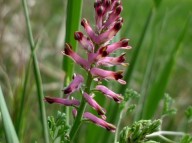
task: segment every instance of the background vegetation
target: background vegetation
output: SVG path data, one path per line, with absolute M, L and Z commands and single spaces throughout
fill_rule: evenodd
M 140 98 L 135 100 L 135 103 L 139 103 L 136 109 L 130 114 L 124 114 L 120 128 L 126 125 L 131 125 L 134 120 L 143 119 L 151 119 L 160 118 L 163 106 L 163 101 L 164 93 L 168 93 L 176 101 L 172 104 L 177 110 L 177 114 L 163 118 L 163 130 L 185 131 L 192 134 L 191 123 L 188 123 L 185 115 L 185 111 L 189 105 L 192 105 L 192 82 L 191 78 L 192 72 L 192 25 L 192 0 L 164 0 L 160 1 L 156 0 L 122 0 L 124 9 L 122 16 L 124 20 L 123 28 L 117 38 L 117 39 L 125 37 L 130 39 L 130 44 L 133 48 L 127 52 L 127 60 L 131 65 L 124 69 L 128 71 L 126 75 L 128 83 L 128 88 L 132 88 L 141 94 Z M 19 138 L 23 142 L 43 142 L 43 138 L 38 99 L 36 88 L 35 76 L 32 65 L 30 61 L 31 53 L 24 14 L 21 1 L 15 0 L 0 0 L 0 83 L 9 112 L 14 125 L 20 132 Z M 72 73 L 66 73 L 62 70 L 63 58 L 62 52 L 65 38 L 65 34 L 68 27 L 66 24 L 67 10 L 67 0 L 42 1 L 28 0 L 27 2 L 33 35 L 35 42 L 35 49 L 41 76 L 44 95 L 53 96 L 62 96 L 61 90 L 64 88 L 63 83 L 66 75 Z M 74 142 L 91 143 L 105 142 L 105 136 L 111 136 L 106 142 L 110 142 L 112 135 L 103 129 L 90 124 L 87 124 L 82 126 L 78 136 Z M 78 18 L 85 18 L 89 20 L 92 25 L 94 21 L 93 1 L 87 0 L 83 0 L 82 5 L 82 16 Z M 102 98 L 98 101 L 108 108 L 109 113 L 108 117 L 110 121 L 116 124 L 115 115 L 115 105 L 109 103 Z M 45 104 L 47 115 L 55 115 L 58 110 L 63 110 L 62 106 Z M 5 134 L 3 126 L 2 115 L 0 117 L 0 142 L 5 142 Z M 20 126 L 17 128 L 22 98 L 24 102 L 23 114 Z M 108 85 L 112 87 L 118 91 L 123 93 L 126 88 L 113 83 Z M 78 24 L 73 15 L 70 25 Z M 82 69 L 75 67 L 75 72 L 82 72 Z M 23 97 L 23 88 L 26 85 L 25 97 Z M 24 83 L 27 74 L 28 72 L 28 80 L 27 84 Z M 74 14 L 80 15 L 80 10 Z M 76 49 L 81 53 L 81 48 Z M 98 135 L 103 135 L 99 140 Z M 83 30 L 81 26 L 79 30 Z

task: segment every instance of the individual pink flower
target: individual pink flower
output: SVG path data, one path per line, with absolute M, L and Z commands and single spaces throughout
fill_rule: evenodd
M 94 123 L 99 126 L 108 130 L 108 131 L 115 132 L 116 128 L 115 126 L 109 123 L 104 120 L 99 118 L 92 114 L 88 112 L 85 112 L 83 115 L 84 118 Z
M 114 11 L 111 12 L 113 13 L 110 13 L 109 17 L 104 25 L 104 28 L 111 26 L 109 25 L 111 24 L 119 18 L 120 18 L 120 14 L 123 9 L 121 5 L 120 5 L 116 7 Z
M 122 75 L 122 71 L 117 72 L 105 70 L 98 68 L 92 68 L 90 71 L 92 75 L 98 77 L 102 79 L 109 79 L 116 80 L 120 83 L 122 84 L 126 84 L 126 83 L 123 79 L 122 81 L 123 76 Z
M 129 39 L 121 39 L 120 41 L 112 44 L 108 45 L 107 46 L 106 52 L 109 54 L 119 49 L 131 49 L 131 48 L 128 44 Z
M 65 46 L 64 52 L 63 50 L 62 52 L 63 54 L 68 56 L 69 57 L 82 67 L 87 70 L 91 67 L 90 66 L 89 62 L 81 57 L 76 53 L 73 51 L 71 45 L 70 45 L 66 43 Z
M 111 66 L 120 65 L 127 66 L 127 63 L 124 63 L 125 59 L 124 55 L 125 57 L 125 53 L 124 53 L 118 57 L 105 57 L 97 61 L 96 65 L 97 63 L 97 66 L 103 65 L 101 66 L 106 66 L 110 67 Z
M 64 92 L 64 94 L 69 95 L 78 90 L 79 90 L 79 89 L 84 81 L 84 78 L 80 75 L 75 75 L 73 81 L 63 90 Z
M 84 91 L 83 96 L 89 105 L 98 112 L 99 115 L 104 115 L 106 111 L 95 101 L 92 97 L 85 92 Z
M 94 52 L 94 46 L 92 42 L 88 37 L 84 36 L 82 32 L 75 32 L 74 35 L 75 40 L 77 40 L 83 48 L 89 52 Z
M 74 99 L 72 100 L 60 98 L 46 97 L 45 96 L 44 100 L 49 103 L 51 104 L 54 103 L 61 104 L 65 106 L 79 106 L 80 104 L 80 102 L 79 101 Z
M 83 19 L 81 23 L 81 24 L 84 28 L 86 32 L 92 40 L 94 42 L 98 44 L 100 44 L 110 41 L 116 34 L 121 28 L 122 26 L 122 22 L 120 21 L 118 21 L 114 24 L 115 25 L 106 31 L 100 34 L 99 35 L 95 33 L 89 24 L 86 19 Z
M 122 95 L 120 94 L 118 94 L 114 92 L 105 86 L 101 85 L 97 85 L 96 88 L 96 90 L 98 90 L 108 97 L 114 99 L 114 102 L 115 100 L 118 104 L 119 103 L 124 99 Z

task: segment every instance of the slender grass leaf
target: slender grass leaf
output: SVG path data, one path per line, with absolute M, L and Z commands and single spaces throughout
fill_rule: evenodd
M 74 51 L 76 51 L 77 43 L 74 38 L 74 32 L 78 30 L 79 29 L 80 21 L 82 10 L 82 0 L 75 0 L 77 1 L 72 0 L 68 0 L 67 8 L 67 12 L 66 29 L 66 34 L 65 41 L 66 43 L 70 43 L 72 46 Z M 73 71 L 74 65 L 71 59 L 70 59 L 66 56 L 64 56 L 63 61 L 63 69 L 66 74 L 66 76 L 64 84 L 67 84 L 71 78 L 73 74 Z
M 38 100 L 40 112 L 40 115 L 41 123 L 43 131 L 43 135 L 45 143 L 49 143 L 49 137 L 47 123 L 46 116 L 45 105 L 43 100 L 44 96 L 43 94 L 42 81 L 39 66 L 35 50 L 36 49 L 31 26 L 30 21 L 26 0 L 21 0 L 24 11 L 24 12 L 26 23 L 28 35 L 30 48 L 31 50 L 33 65 L 33 70 L 35 78 L 37 91 Z
M 19 141 L 15 131 L 15 129 L 12 122 L 10 115 L 8 111 L 4 97 L 0 86 L 0 109 L 3 121 L 3 123 L 5 131 L 6 139 L 8 143 L 19 143 Z
M 146 98 L 146 103 L 144 107 L 143 117 L 144 119 L 148 119 L 152 117 L 153 117 L 154 114 L 156 110 L 159 103 L 163 96 L 167 85 L 170 77 L 171 76 L 171 72 L 175 64 L 177 54 L 180 48 L 180 45 L 184 37 L 188 27 L 189 19 L 188 19 L 182 31 L 176 41 L 174 48 L 173 48 L 167 61 L 167 63 L 165 63 L 165 65 L 163 69 L 159 75 L 159 76 L 150 91 L 147 100 Z

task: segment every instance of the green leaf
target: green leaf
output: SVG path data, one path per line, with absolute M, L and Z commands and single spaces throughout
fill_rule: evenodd
M 162 0 L 154 0 L 155 6 L 157 8 L 158 8 Z
M 147 139 L 146 140 L 145 136 L 154 132 L 158 130 L 160 130 L 161 122 L 161 120 L 153 120 L 155 121 L 147 120 L 141 120 L 136 122 L 130 127 L 124 127 L 120 134 L 120 139 L 119 143 L 147 143 Z M 148 142 L 149 143 L 149 140 Z
M 3 121 L 3 124 L 5 132 L 6 138 L 8 143 L 19 143 L 19 141 L 15 131 L 15 129 L 12 122 L 11 118 L 6 105 L 3 94 L 0 86 L 0 109 Z
M 192 106 L 189 106 L 185 112 L 185 114 L 188 120 L 188 122 L 192 122 Z
M 144 119 L 148 119 L 152 117 L 154 114 L 157 108 L 159 103 L 163 96 L 167 86 L 169 79 L 171 75 L 172 70 L 175 64 L 176 57 L 178 52 L 180 48 L 180 45 L 188 28 L 189 20 L 190 19 L 188 19 L 183 29 L 180 34 L 176 40 L 176 42 L 174 47 L 171 52 L 169 57 L 162 70 L 157 78 L 156 82 L 153 85 L 150 91 L 149 92 L 148 98 L 146 99 L 146 103 L 144 107 L 143 116 Z
M 67 11 L 66 29 L 66 31 L 65 42 L 68 43 L 72 45 L 74 51 L 76 51 L 77 43 L 74 38 L 74 32 L 77 31 L 78 31 L 80 23 L 81 14 L 82 8 L 82 0 L 72 1 L 74 0 L 68 0 Z M 65 85 L 72 78 L 74 65 L 73 61 L 66 56 L 64 56 L 63 61 L 63 69 L 66 74 L 66 78 Z
M 170 94 L 165 94 L 164 99 L 164 103 L 162 116 L 166 116 L 176 114 L 176 110 L 177 112 L 176 108 L 173 108 L 172 105 L 174 101 L 169 95 Z
M 192 136 L 191 136 L 187 134 L 184 136 L 183 136 L 180 142 L 181 143 L 192 143 Z

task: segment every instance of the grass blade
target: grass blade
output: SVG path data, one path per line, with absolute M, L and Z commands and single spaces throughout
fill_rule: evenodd
M 45 105 L 43 99 L 44 98 L 42 84 L 41 76 L 40 71 L 38 64 L 38 62 L 36 54 L 34 48 L 35 50 L 35 45 L 33 37 L 32 30 L 30 22 L 26 0 L 22 0 L 22 5 L 24 10 L 25 18 L 26 21 L 28 34 L 30 47 L 31 49 L 32 58 L 33 62 L 33 68 L 35 79 L 37 91 L 38 100 L 40 112 L 41 122 L 43 130 L 43 134 L 45 143 L 49 143 L 49 137 L 47 123 L 46 116 Z
M 70 43 L 72 46 L 74 51 L 76 51 L 77 43 L 74 38 L 74 32 L 78 30 L 79 28 L 81 15 L 82 7 L 82 0 L 75 1 L 71 0 L 68 0 L 67 8 L 67 12 L 66 29 L 66 34 L 65 41 L 66 43 Z M 65 79 L 65 83 L 63 84 L 67 84 L 70 80 L 73 74 L 73 70 L 74 66 L 72 65 L 74 65 L 71 59 L 70 59 L 66 56 L 64 56 L 63 61 L 63 67 L 62 67 L 65 73 L 67 73 Z
M 157 82 L 155 83 L 154 84 L 150 91 L 147 100 L 146 98 L 146 103 L 144 107 L 143 116 L 144 119 L 148 119 L 152 117 L 153 117 L 154 114 L 157 108 L 158 104 L 162 98 L 164 94 L 166 87 L 168 83 L 171 72 L 174 66 L 177 54 L 180 48 L 180 45 L 182 41 L 187 30 L 188 25 L 189 21 L 189 19 L 188 19 L 182 31 L 176 41 L 174 48 L 173 48 L 169 57 L 166 64 L 165 65 L 163 69 L 159 75 L 158 79 L 157 77 Z
M 8 143 L 19 143 L 19 141 L 14 128 L 12 121 L 7 108 L 4 98 L 1 88 L 1 85 L 0 88 L 0 110 L 2 115 L 3 123 L 5 131 L 6 139 Z

